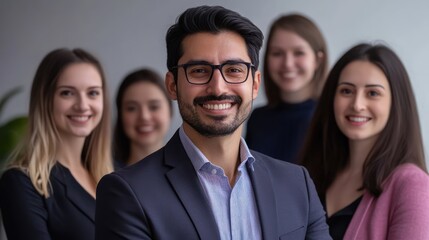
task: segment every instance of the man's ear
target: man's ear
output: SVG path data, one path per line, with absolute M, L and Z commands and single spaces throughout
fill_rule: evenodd
M 166 73 L 165 82 L 166 89 L 169 96 L 171 100 L 177 100 L 177 88 L 173 73 L 169 71 L 169 72 Z
M 252 90 L 253 92 L 253 100 L 258 96 L 258 92 L 260 87 L 261 79 L 261 72 L 259 71 L 255 71 L 253 82 Z

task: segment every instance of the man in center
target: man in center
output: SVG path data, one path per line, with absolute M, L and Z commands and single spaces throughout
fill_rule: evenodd
M 103 177 L 97 190 L 96 225 L 96 239 L 296 239 L 330 239 L 323 209 L 307 171 L 302 167 L 273 159 L 260 153 L 249 150 L 242 136 L 243 123 L 248 117 L 260 86 L 261 75 L 258 70 L 259 54 L 263 39 L 261 31 L 246 18 L 233 11 L 217 6 L 201 6 L 186 10 L 167 32 L 167 62 L 166 87 L 171 98 L 177 100 L 183 123 L 165 147 L 132 166 Z

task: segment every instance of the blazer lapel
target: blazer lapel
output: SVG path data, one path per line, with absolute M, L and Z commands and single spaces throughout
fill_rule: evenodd
M 178 196 L 193 222 L 201 239 L 220 239 L 218 229 L 212 212 L 207 200 L 203 189 L 200 184 L 199 179 L 195 170 L 181 143 L 179 135 L 177 131 L 171 140 L 167 144 L 165 148 L 165 163 L 174 168 L 165 174 Z
M 258 211 L 262 230 L 263 239 L 277 239 L 278 237 L 277 232 L 278 234 L 277 227 L 278 223 L 277 210 L 275 198 L 274 193 L 272 186 L 271 178 L 266 168 L 263 163 L 263 159 L 257 159 L 254 163 L 254 168 L 253 172 L 250 168 L 248 170 L 252 184 L 259 212 Z
M 74 179 L 69 170 L 60 164 L 56 164 L 52 172 L 55 178 L 60 181 L 63 185 L 66 196 L 75 207 L 92 221 L 95 222 L 95 199 L 80 186 L 78 182 Z

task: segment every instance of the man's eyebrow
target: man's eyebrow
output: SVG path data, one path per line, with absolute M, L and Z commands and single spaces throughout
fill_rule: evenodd
M 208 62 L 209 61 L 201 60 L 191 60 L 185 63 L 186 64 L 212 64 Z
M 228 59 L 224 61 L 223 60 L 221 64 L 228 63 L 229 63 L 246 62 L 248 62 L 240 58 L 236 58 L 232 59 Z M 191 60 L 185 63 L 186 64 L 213 64 L 205 60 Z

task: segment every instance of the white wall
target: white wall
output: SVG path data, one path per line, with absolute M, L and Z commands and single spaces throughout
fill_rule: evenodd
M 0 123 L 18 114 L 26 114 L 28 105 L 31 82 L 38 64 L 49 51 L 61 47 L 82 47 L 95 54 L 103 64 L 109 84 L 112 103 L 120 80 L 130 71 L 141 66 L 148 66 L 165 75 L 166 67 L 165 32 L 181 12 L 186 8 L 203 4 L 224 6 L 232 9 L 251 19 L 265 34 L 272 20 L 282 14 L 293 12 L 300 12 L 312 18 L 319 26 L 327 39 L 331 65 L 347 49 L 354 44 L 363 41 L 383 41 L 393 48 L 402 59 L 411 77 L 418 104 L 426 151 L 429 151 L 429 109 L 425 108 L 429 103 L 429 95 L 425 92 L 429 87 L 427 79 L 429 75 L 429 13 L 429 2 L 425 0 L 361 0 L 357 1 L 343 0 L 223 0 L 198 1 L 184 0 L 84 0 L 63 1 L 47 0 L 28 1 L 24 0 L 1 0 L 0 5 L 0 96 L 13 87 L 23 86 L 24 90 L 7 105 L 5 114 L 0 117 Z M 174 122 L 169 135 L 170 137 L 182 121 L 176 108 Z M 266 101 L 262 90 L 255 104 L 260 105 Z

